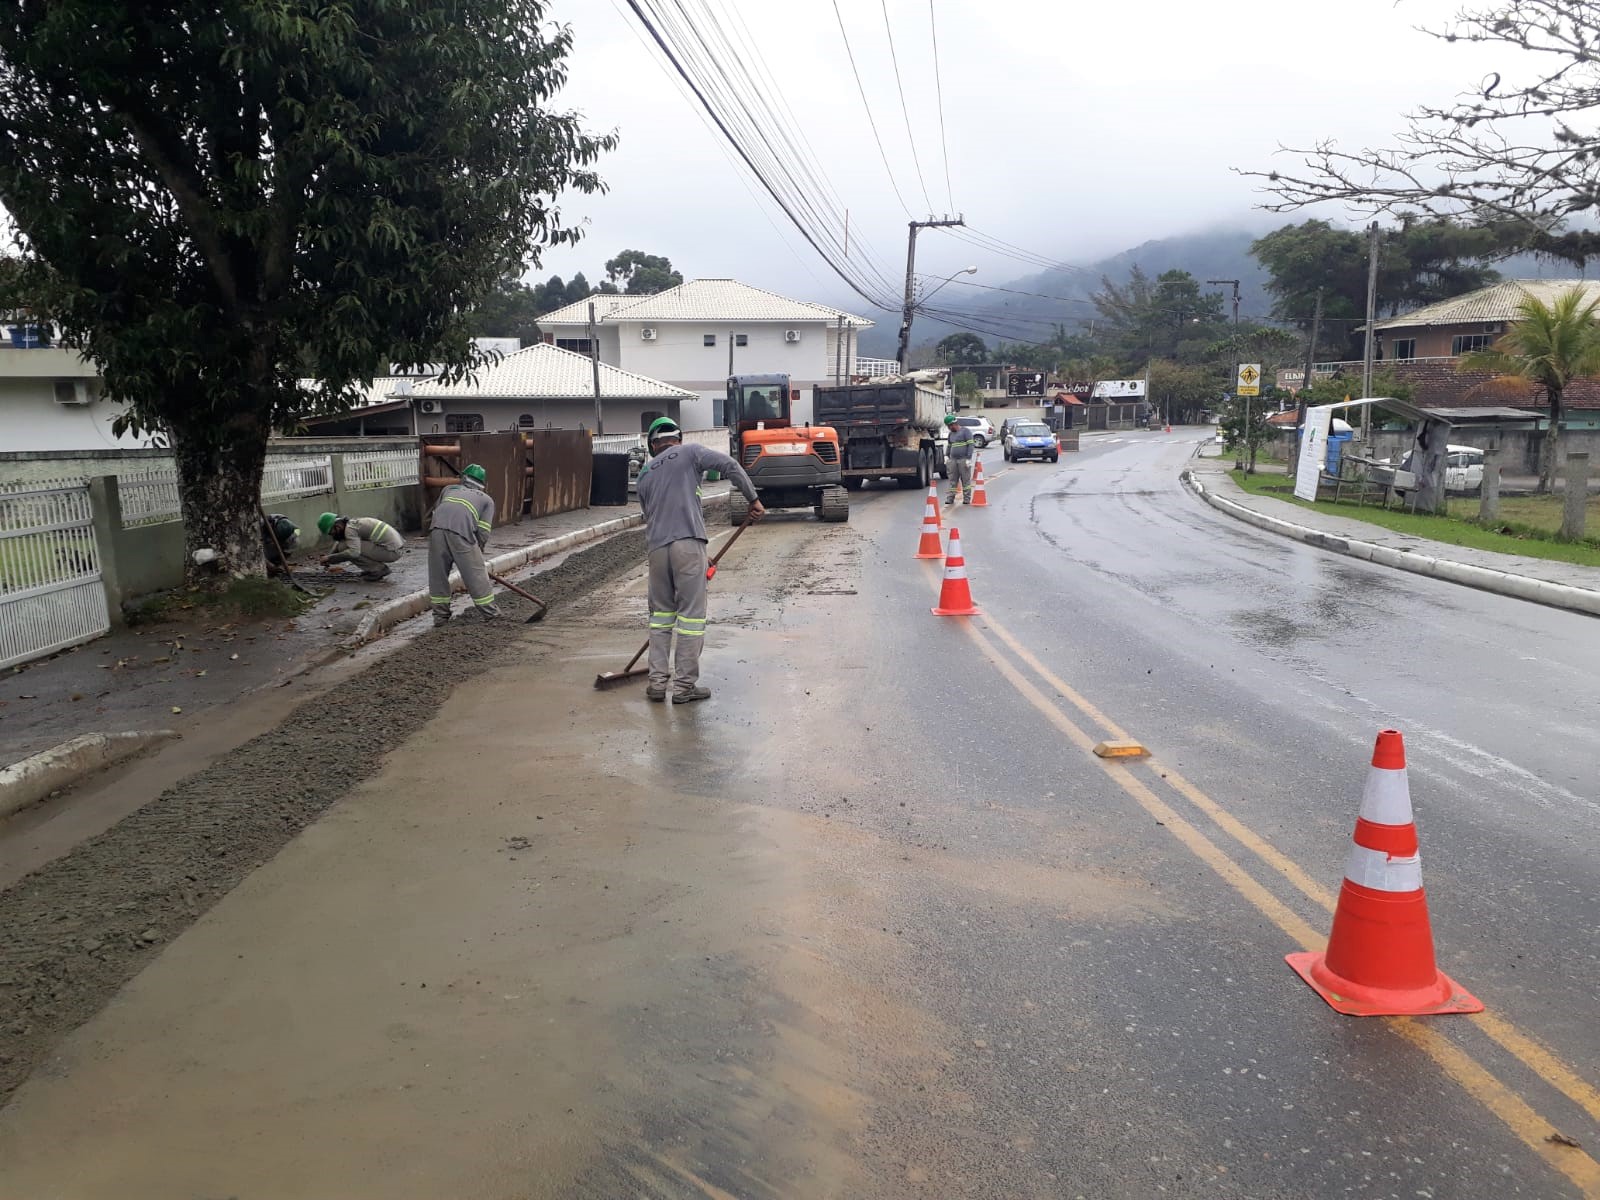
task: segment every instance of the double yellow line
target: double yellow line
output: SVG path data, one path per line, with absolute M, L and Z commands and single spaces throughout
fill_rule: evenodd
M 1149 759 L 1140 771 L 1115 761 L 1100 759 L 1089 753 L 1100 738 L 1078 724 L 1082 718 L 1111 738 L 1124 739 L 1132 736 L 1049 668 L 987 611 L 982 618 L 961 620 L 965 632 L 999 675 L 1130 797 L 1301 949 L 1317 952 L 1325 947 L 1327 937 L 1270 891 L 1205 830 L 1173 808 L 1157 791 L 1164 784 L 1328 915 L 1334 910 L 1335 896 L 1296 863 L 1176 771 Z M 1411 1018 L 1381 1018 L 1391 1031 L 1424 1053 L 1551 1167 L 1569 1179 L 1584 1197 L 1600 1200 L 1600 1163 L 1583 1148 L 1560 1142 L 1558 1127 L 1538 1113 L 1529 1102 L 1443 1033 L 1440 1025 Z M 1447 1020 L 1469 1021 L 1553 1088 L 1600 1122 L 1600 1092 L 1546 1047 L 1502 1017 L 1487 1013 Z M 1321 1004 L 1308 993 L 1307 1005 Z

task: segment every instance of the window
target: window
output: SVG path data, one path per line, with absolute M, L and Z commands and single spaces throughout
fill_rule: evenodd
M 1416 358 L 1416 338 L 1407 338 L 1405 339 L 1398 339 L 1394 342 L 1393 357 L 1397 360 L 1407 360 Z
M 518 426 L 522 428 L 533 428 L 536 424 L 536 420 L 533 414 L 526 413 L 519 415 L 517 421 Z
M 717 343 L 717 334 L 705 334 L 703 337 L 703 345 L 706 347 L 715 347 Z
M 481 414 L 451 414 L 446 416 L 445 423 L 445 433 L 475 433 L 484 431 L 484 420 Z
M 558 338 L 555 343 L 558 348 L 587 355 L 591 354 L 591 343 L 589 338 Z
M 748 335 L 744 334 L 734 334 L 735 347 L 746 347 L 748 344 Z
M 1494 340 L 1493 335 L 1483 334 L 1475 335 L 1455 335 L 1452 339 L 1452 356 L 1457 356 L 1479 350 L 1488 348 Z
M 640 414 L 640 429 L 641 433 L 648 433 L 650 426 L 658 419 L 666 415 L 665 413 L 658 411 L 646 411 Z

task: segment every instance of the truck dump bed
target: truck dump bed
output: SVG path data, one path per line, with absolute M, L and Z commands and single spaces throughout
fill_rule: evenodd
M 946 411 L 946 400 L 941 392 L 907 382 L 816 387 L 813 396 L 813 423 L 835 427 L 845 437 L 851 428 L 867 426 L 880 428 L 900 426 L 932 431 L 939 430 Z

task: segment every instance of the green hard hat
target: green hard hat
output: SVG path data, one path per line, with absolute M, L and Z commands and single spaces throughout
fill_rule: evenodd
M 660 438 L 681 436 L 681 430 L 678 424 L 669 417 L 661 417 L 653 421 L 649 428 L 647 436 L 648 440 L 656 440 Z
M 957 422 L 957 418 L 952 414 L 947 414 L 944 418 L 943 422 L 947 427 L 955 425 Z
M 485 470 L 481 465 L 475 464 L 470 464 L 461 471 L 462 478 L 470 479 L 481 484 L 485 483 L 487 478 L 487 474 Z
M 337 514 L 330 512 L 325 512 L 320 515 L 317 522 L 318 529 L 324 535 L 329 534 L 339 519 Z

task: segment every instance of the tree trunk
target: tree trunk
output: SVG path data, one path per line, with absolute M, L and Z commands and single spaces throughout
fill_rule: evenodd
M 185 536 L 186 578 L 191 586 L 217 587 L 234 578 L 263 574 L 265 569 L 260 530 L 260 493 L 268 434 L 268 422 L 250 413 L 241 413 L 211 427 L 195 423 L 171 432 Z
M 1549 494 L 1552 490 L 1557 458 L 1562 410 L 1563 388 L 1551 386 L 1547 389 L 1550 408 L 1550 422 L 1542 443 L 1540 459 L 1540 475 L 1537 491 L 1541 494 Z

